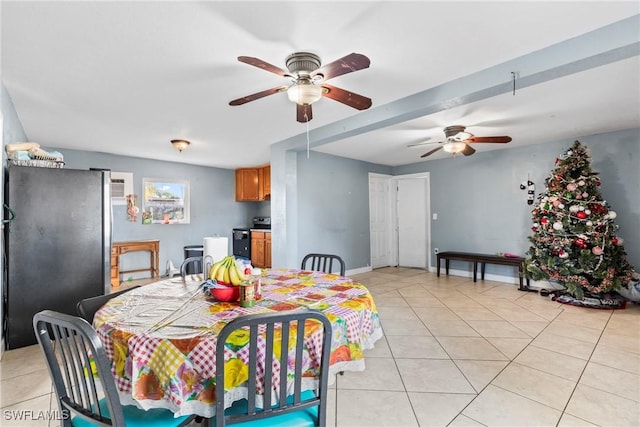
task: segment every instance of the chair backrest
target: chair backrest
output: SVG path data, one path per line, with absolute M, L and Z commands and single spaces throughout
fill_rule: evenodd
M 219 333 L 216 349 L 216 367 L 225 367 L 225 349 L 227 338 L 235 332 L 241 329 L 248 333 L 248 358 L 247 405 L 245 410 L 224 414 L 225 386 L 216 386 L 216 426 L 219 427 L 240 422 L 271 417 L 317 407 L 316 426 L 325 426 L 329 366 L 332 331 L 331 323 L 321 312 L 303 309 L 283 312 L 252 314 L 238 317 L 229 322 Z M 317 386 L 316 392 L 302 392 L 303 351 L 310 334 L 314 334 L 314 342 L 321 342 L 321 351 L 319 355 L 311 351 L 310 358 Z M 216 385 L 225 385 L 225 369 L 216 369 Z M 262 406 L 257 400 L 257 383 L 262 380 L 264 393 Z M 274 365 L 281 370 L 275 375 L 277 383 L 274 383 Z M 260 376 L 265 375 L 258 379 L 257 372 L 259 366 L 261 371 Z M 288 384 L 287 379 L 293 377 L 292 384 Z M 263 349 L 261 357 L 258 348 Z M 290 347 L 295 340 L 295 348 Z M 306 376 L 305 380 L 315 379 Z M 316 337 L 322 341 L 315 341 Z
M 79 316 L 86 320 L 87 322 L 92 323 L 96 312 L 108 301 L 113 298 L 119 295 L 139 287 L 140 286 L 133 286 L 126 289 L 108 294 L 87 298 L 80 301 L 76 304 L 76 310 Z
M 44 353 L 56 394 L 61 415 L 61 426 L 72 426 L 71 420 L 72 416 L 78 416 L 100 426 L 125 426 L 125 419 L 108 361 L 101 341 L 95 331 L 87 321 L 81 318 L 49 310 L 45 310 L 35 314 L 33 320 L 34 329 L 39 344 Z M 97 402 L 104 397 L 107 407 L 102 406 Z M 94 375 L 98 377 L 100 381 L 95 380 Z
M 301 266 L 302 269 L 307 270 L 318 271 L 328 273 L 334 273 L 334 262 L 339 269 L 340 275 L 345 276 L 345 263 L 340 256 L 331 254 L 310 253 L 305 256 L 302 261 Z
M 189 257 L 184 260 L 181 265 L 180 270 L 181 277 L 184 279 L 186 275 L 187 267 L 188 265 L 193 264 L 196 271 L 202 272 L 203 265 L 202 264 L 203 260 L 203 256 L 196 256 L 194 257 Z

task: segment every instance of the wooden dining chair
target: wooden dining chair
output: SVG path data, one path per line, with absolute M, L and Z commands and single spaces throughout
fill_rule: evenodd
M 37 312 L 33 319 L 33 327 L 40 347 L 43 351 L 56 394 L 56 398 L 61 416 L 61 427 L 114 426 L 184 426 L 193 420 L 194 416 L 183 416 L 175 418 L 173 413 L 166 409 L 143 410 L 131 405 L 123 406 L 120 402 L 111 370 L 111 365 L 107 357 L 102 343 L 96 332 L 85 319 L 49 310 Z
M 136 285 L 123 290 L 102 295 L 83 299 L 76 304 L 76 308 L 77 314 L 91 324 L 96 312 L 105 304 L 110 300 L 115 297 L 131 290 L 140 287 Z
M 243 427 L 274 426 L 326 426 L 326 413 L 329 365 L 332 331 L 331 323 L 321 312 L 309 310 L 294 310 L 285 312 L 251 314 L 238 317 L 229 322 L 219 333 L 216 348 L 216 367 L 225 367 L 225 351 L 229 335 L 238 336 L 238 329 L 248 334 L 248 380 L 246 384 L 248 398 L 236 402 L 225 411 L 225 394 L 229 391 L 223 386 L 216 386 L 216 416 L 208 420 L 210 426 L 222 427 L 231 424 L 242 423 Z M 317 390 L 302 391 L 303 350 L 305 346 L 305 328 L 318 326 L 319 321 L 321 328 L 321 349 L 319 361 L 312 354 L 311 358 L 317 365 L 316 370 Z M 263 402 L 274 402 L 269 408 L 262 408 L 257 399 L 257 384 L 261 379 L 257 377 L 257 366 L 264 368 L 263 389 Z M 216 369 L 216 385 L 225 385 L 225 369 Z M 274 389 L 274 375 L 278 380 L 277 389 Z M 315 380 L 313 376 L 305 376 L 305 381 Z M 295 340 L 295 348 L 291 349 L 289 344 Z M 279 356 L 275 354 L 275 349 L 282 349 Z M 274 366 L 279 367 L 280 371 L 274 374 Z M 293 376 L 293 385 L 286 381 Z M 291 395 L 287 390 L 293 390 Z
M 333 273 L 334 271 L 333 265 L 335 261 L 336 267 L 339 267 L 340 276 L 345 276 L 345 263 L 341 257 L 337 255 L 330 254 L 310 253 L 304 257 L 301 264 L 301 268 L 304 270 L 318 271 L 326 273 Z

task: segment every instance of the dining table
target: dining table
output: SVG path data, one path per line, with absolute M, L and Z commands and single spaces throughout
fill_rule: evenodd
M 169 278 L 133 289 L 110 300 L 95 314 L 93 325 L 105 348 L 122 405 L 133 404 L 143 409 L 164 408 L 173 411 L 177 415 L 195 415 L 209 418 L 215 415 L 216 346 L 218 333 L 232 319 L 245 315 L 303 309 L 318 310 L 328 318 L 332 325 L 331 350 L 329 364 L 329 384 L 334 383 L 336 374 L 346 371 L 363 371 L 365 367 L 364 350 L 371 349 L 383 335 L 380 319 L 372 295 L 365 286 L 345 276 L 295 269 L 264 269 L 261 278 L 260 298 L 252 307 L 243 307 L 238 301 L 224 302 L 216 301 L 203 288 L 203 277 L 191 274 L 183 278 Z M 235 402 L 247 397 L 246 377 L 241 374 L 246 371 L 248 338 L 242 334 L 230 337 L 225 346 L 225 409 Z M 309 336 L 305 333 L 303 379 L 316 368 L 314 355 L 320 354 L 321 341 L 319 328 L 310 328 Z M 303 389 L 314 389 L 318 383 L 304 380 Z M 278 369 L 273 370 L 273 377 L 277 384 Z M 263 394 L 260 383 L 258 379 L 258 392 Z M 265 374 L 258 369 L 257 375 Z

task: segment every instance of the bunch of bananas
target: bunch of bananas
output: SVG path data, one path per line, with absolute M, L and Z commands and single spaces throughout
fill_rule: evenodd
M 214 279 L 218 282 L 223 282 L 228 284 L 239 285 L 245 277 L 238 269 L 234 256 L 228 256 L 212 265 L 209 272 L 209 278 Z

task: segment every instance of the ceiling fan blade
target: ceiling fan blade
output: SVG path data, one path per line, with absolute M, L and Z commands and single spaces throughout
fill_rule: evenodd
M 467 144 L 466 144 L 464 149 L 460 152 L 465 156 L 469 156 L 475 153 L 476 151 L 474 148 Z
M 352 53 L 341 58 L 323 66 L 314 73 L 314 75 L 322 74 L 326 80 L 342 75 L 363 69 L 368 68 L 370 64 L 369 58 L 364 55 L 356 53 Z
M 429 137 L 425 138 L 420 141 L 407 144 L 406 146 L 410 148 L 411 147 L 413 147 L 425 145 L 437 143 L 440 143 L 435 141 L 430 141 L 431 138 Z
M 508 136 L 497 136 L 481 137 L 473 136 L 464 141 L 464 142 L 473 143 L 507 143 L 513 140 L 512 139 L 512 138 Z
M 269 89 L 249 95 L 230 101 L 228 105 L 235 106 L 242 105 L 248 102 L 256 100 L 288 89 L 288 86 L 280 86 Z
M 359 110 L 364 110 L 369 108 L 372 104 L 371 99 L 355 93 L 330 85 L 322 84 L 322 87 L 326 90 L 322 92 L 324 96 Z
M 426 157 L 436 152 L 442 148 L 442 146 L 438 146 L 438 147 L 420 156 L 422 158 Z
M 255 57 L 243 56 L 239 56 L 237 59 L 241 62 L 251 65 L 284 77 L 289 76 L 288 72 L 278 67 L 268 63 L 260 59 Z
M 301 123 L 305 123 L 313 119 L 312 111 L 312 107 L 311 104 L 303 104 L 305 105 L 296 104 L 297 116 L 297 121 Z

